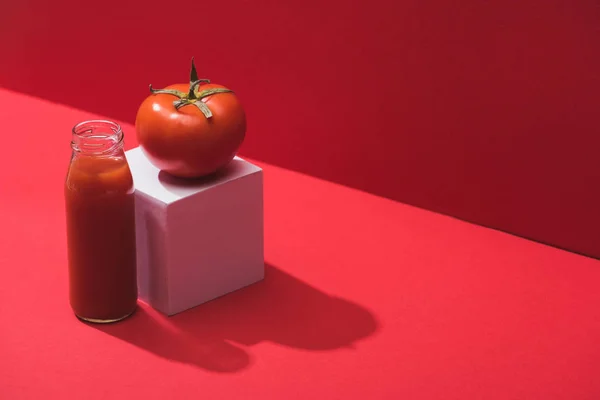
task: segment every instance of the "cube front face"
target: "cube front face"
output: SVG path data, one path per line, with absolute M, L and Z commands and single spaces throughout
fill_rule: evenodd
M 214 188 L 201 194 L 202 201 L 198 202 L 192 197 L 175 203 L 168 208 L 167 217 L 169 232 L 177 231 L 167 238 L 169 270 L 170 315 L 205 302 L 261 280 L 264 276 L 264 255 L 262 170 L 255 173 Z
M 128 151 L 128 158 L 136 186 L 136 221 L 139 297 L 153 307 L 168 315 L 173 315 L 261 280 L 264 276 L 263 176 L 261 169 L 240 159 L 234 160 L 231 170 L 238 174 L 231 179 L 220 179 L 213 185 L 203 182 L 198 191 L 183 186 L 177 199 L 165 201 L 165 189 L 179 193 L 176 182 L 161 183 L 164 179 L 158 179 L 158 171 L 148 166 L 148 162 L 138 149 Z

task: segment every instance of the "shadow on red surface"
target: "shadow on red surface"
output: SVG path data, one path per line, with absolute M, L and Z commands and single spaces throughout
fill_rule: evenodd
M 251 363 L 251 355 L 241 346 L 251 346 L 264 341 L 268 341 L 293 348 L 314 351 L 324 351 L 354 346 L 357 341 L 368 337 L 376 332 L 378 325 L 374 315 L 364 308 L 347 300 L 331 296 L 299 280 L 274 266 L 266 265 L 265 280 L 213 301 L 168 318 L 143 304 L 130 319 L 110 325 L 90 325 L 95 328 L 128 342 L 162 357 L 217 372 L 235 372 L 243 369 Z

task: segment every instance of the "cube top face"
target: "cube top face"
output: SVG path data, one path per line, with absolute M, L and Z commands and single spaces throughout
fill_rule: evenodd
M 210 177 L 193 180 L 187 180 L 173 177 L 161 171 L 153 165 L 148 160 L 139 146 L 126 152 L 126 156 L 133 176 L 136 190 L 147 194 L 167 205 L 195 194 L 219 186 L 223 184 L 243 177 L 261 171 L 259 167 L 245 161 L 239 157 L 235 157 L 224 170 Z

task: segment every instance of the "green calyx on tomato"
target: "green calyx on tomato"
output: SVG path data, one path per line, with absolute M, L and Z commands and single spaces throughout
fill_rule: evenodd
M 216 94 L 223 93 L 234 93 L 230 90 L 225 88 L 212 88 L 204 90 L 200 90 L 200 85 L 204 83 L 210 83 L 210 80 L 206 79 L 198 79 L 197 72 L 194 63 L 194 59 L 192 56 L 190 78 L 190 84 L 188 93 L 173 89 L 154 89 L 150 83 L 149 87 L 152 94 L 170 94 L 179 98 L 172 103 L 177 110 L 187 105 L 194 105 L 202 112 L 207 119 L 211 118 L 213 115 L 210 109 L 206 103 L 201 100 L 203 99 Z

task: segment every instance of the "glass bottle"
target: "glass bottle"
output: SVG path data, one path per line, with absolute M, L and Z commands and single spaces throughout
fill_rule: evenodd
M 65 184 L 65 202 L 66 206 L 70 304 L 77 317 L 88 322 L 103 323 L 114 322 L 125 318 L 132 314 L 136 307 L 137 295 L 136 266 L 134 189 L 132 175 L 123 150 L 123 133 L 118 123 L 102 120 L 92 120 L 79 123 L 72 130 L 72 155 Z

